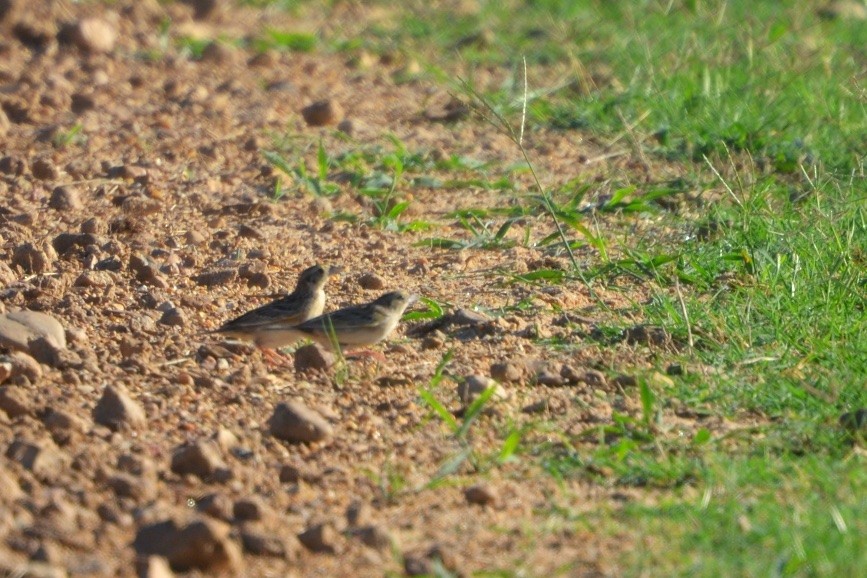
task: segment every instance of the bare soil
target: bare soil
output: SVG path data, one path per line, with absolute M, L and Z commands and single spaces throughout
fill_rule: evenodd
M 0 313 L 24 309 L 46 312 L 64 325 L 69 346 L 60 356 L 0 384 L 0 575 L 125 576 L 167 574 L 151 553 L 171 558 L 177 574 L 260 576 L 376 576 L 435 570 L 434 558 L 459 575 L 500 568 L 543 577 L 558 569 L 574 576 L 614 576 L 630 539 L 550 515 L 561 507 L 573 512 L 616 510 L 631 499 L 653 500 L 653 493 L 578 480 L 556 481 L 528 455 L 500 465 L 492 462 L 509 431 L 529 424 L 520 448 L 582 443 L 581 432 L 611 420 L 612 411 L 640 416 L 639 396 L 624 377 L 652 366 L 666 344 L 649 341 L 608 347 L 588 338 L 597 324 L 642 322 L 627 316 L 650 294 L 641 284 L 623 279 L 591 296 L 581 281 L 543 287 L 513 281 L 511 273 L 570 267 L 565 255 L 532 246 L 554 230 L 545 214 L 530 215 L 509 232 L 514 248 L 449 250 L 416 244 L 427 237 L 470 238 L 448 213 L 459 208 L 507 207 L 532 190 L 529 175 L 519 174 L 515 194 L 475 188 L 397 188 L 411 208 L 401 218 L 432 222 L 434 230 L 394 232 L 366 224 L 374 209 L 340 174 L 328 175 L 342 192 L 319 199 L 284 175 L 285 196 L 271 199 L 278 173 L 260 154 L 286 138 L 312 169 L 320 140 L 330 155 L 377 146 L 390 152 L 392 134 L 410 150 L 436 159 L 460 155 L 506 167 L 521 160 L 516 145 L 477 115 L 445 123 L 425 115 L 444 90 L 424 81 L 397 83 L 395 74 L 409 63 L 399 55 L 362 63 L 341 53 L 256 52 L 224 42 L 193 58 L 177 49 L 176 37 L 252 38 L 267 28 L 309 30 L 321 26 L 276 12 L 223 7 L 195 16 L 193 5 L 150 2 L 79 3 L 35 1 L 0 2 Z M 253 346 L 226 342 L 207 331 L 293 287 L 298 272 L 316 262 L 342 265 L 344 274 L 328 283 L 328 309 L 368 300 L 399 287 L 459 309 L 479 311 L 489 318 L 427 332 L 423 322 L 405 323 L 378 349 L 386 356 L 306 373 L 268 364 Z M 547 187 L 581 176 L 602 194 L 626 171 L 637 182 L 675 170 L 626 154 L 606 159 L 604 145 L 574 132 L 527 134 L 529 150 Z M 466 462 L 442 483 L 427 487 L 440 467 L 463 447 L 418 396 L 449 349 L 454 354 L 435 396 L 460 416 L 457 380 L 472 374 L 491 376 L 493 364 L 508 362 L 516 372 L 468 434 L 481 468 Z M 295 400 L 323 416 L 334 429 L 324 442 L 290 443 L 272 436 L 267 422 L 279 403 Z M 147 529 L 172 520 L 180 526 L 204 519 L 204 536 L 164 531 L 193 552 L 179 553 L 148 540 Z M 301 109 L 323 98 L 339 105 L 338 115 L 324 127 L 307 126 Z M 115 408 L 117 423 L 95 418 L 108 386 L 128 395 L 126 402 L 143 410 Z M 174 463 L 182 449 L 209 440 L 211 451 L 186 469 Z M 383 288 L 364 289 L 358 280 L 368 272 L 384 279 Z M 624 227 L 616 215 L 597 218 L 594 227 Z M 582 265 L 597 259 L 592 249 L 578 250 Z M 348 2 L 346 21 L 366 17 Z M 332 218 L 337 213 L 358 215 L 355 223 Z M 696 426 L 682 419 L 686 436 Z M 545 345 L 559 339 L 570 347 Z

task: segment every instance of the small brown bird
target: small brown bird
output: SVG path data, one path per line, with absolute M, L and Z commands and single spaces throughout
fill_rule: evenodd
M 321 314 L 324 309 L 326 298 L 324 286 L 329 276 L 341 270 L 337 267 L 315 265 L 303 271 L 299 276 L 295 289 L 291 294 L 252 310 L 228 322 L 214 331 L 229 336 L 252 341 L 260 347 L 274 349 L 290 345 L 304 336 L 293 338 L 265 328 L 275 323 L 288 326 L 298 325 Z
M 294 342 L 301 338 L 308 338 L 328 347 L 334 339 L 340 346 L 361 347 L 373 345 L 386 337 L 395 329 L 405 310 L 415 299 L 415 295 L 410 295 L 402 291 L 394 291 L 383 295 L 368 304 L 350 306 L 313 318 L 296 325 L 280 321 L 261 327 L 261 334 L 275 334 L 267 340 Z

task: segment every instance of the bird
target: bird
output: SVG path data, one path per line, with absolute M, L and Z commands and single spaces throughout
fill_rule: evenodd
M 272 341 L 296 341 L 300 338 L 307 338 L 325 346 L 330 346 L 335 342 L 342 347 L 365 347 L 373 345 L 387 337 L 396 327 L 407 307 L 417 298 L 403 291 L 393 291 L 382 295 L 373 301 L 365 304 L 348 306 L 310 319 L 295 325 L 281 321 L 265 325 L 259 330 Z
M 333 266 L 323 266 L 318 264 L 301 271 L 294 292 L 281 298 L 252 310 L 227 322 L 213 332 L 251 341 L 262 349 L 276 349 L 290 345 L 299 339 L 292 339 L 278 332 L 265 330 L 271 324 L 281 324 L 287 326 L 294 326 L 321 315 L 324 309 L 326 298 L 324 286 L 329 276 L 340 272 L 341 268 Z

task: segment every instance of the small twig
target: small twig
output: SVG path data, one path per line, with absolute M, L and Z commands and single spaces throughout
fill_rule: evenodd
M 705 161 L 713 172 L 724 186 L 725 188 L 740 208 L 743 209 L 743 204 L 725 180 L 713 165 L 706 155 L 702 155 Z
M 675 276 L 675 289 L 677 294 L 682 316 L 686 325 L 688 337 L 688 344 L 691 351 L 694 347 L 694 339 L 686 306 L 680 286 L 679 279 Z

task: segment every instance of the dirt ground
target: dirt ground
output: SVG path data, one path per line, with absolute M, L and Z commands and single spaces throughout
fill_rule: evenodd
M 320 139 L 329 154 L 392 146 L 388 134 L 427 158 L 470 157 L 506 167 L 520 160 L 516 145 L 476 115 L 447 123 L 425 116 L 444 90 L 424 81 L 397 83 L 394 74 L 408 63 L 399 56 L 363 62 L 344 53 L 255 52 L 225 42 L 192 59 L 178 50 L 175 37 L 251 38 L 268 27 L 302 30 L 317 26 L 276 13 L 221 7 L 197 15 L 188 3 L 0 1 L 0 314 L 28 308 L 60 320 L 67 345 L 51 351 L 7 348 L 0 399 L 0 576 L 152 576 L 181 575 L 352 576 L 436 572 L 438 563 L 458 574 L 500 569 L 526 575 L 608 576 L 618 574 L 618 559 L 633 543 L 550 515 L 560 506 L 574 513 L 613 509 L 636 497 L 631 490 L 575 480 L 555 481 L 530 458 L 490 465 L 510 430 L 530 424 L 520 447 L 559 444 L 619 412 L 640 415 L 640 404 L 627 376 L 650 365 L 655 354 L 644 345 L 547 347 L 551 339 L 578 344 L 600 322 L 641 323 L 622 315 L 647 298 L 647 289 L 624 280 L 591 296 L 580 281 L 544 287 L 510 282 L 509 273 L 568 268 L 566 256 L 530 245 L 494 250 L 430 248 L 416 243 L 428 237 L 468 238 L 449 211 L 510 206 L 516 195 L 476 188 L 397 188 L 410 207 L 402 218 L 432 222 L 434 230 L 391 232 L 365 223 L 373 208 L 340 174 L 328 175 L 342 192 L 325 200 L 282 177 L 286 195 L 271 200 L 277 172 L 260 153 L 286 138 L 313 168 Z M 346 271 L 328 283 L 328 309 L 372 299 L 386 290 L 403 288 L 447 305 L 448 322 L 435 331 L 420 321 L 403 323 L 379 349 L 386 359 L 349 361 L 346 366 L 303 372 L 268 364 L 257 349 L 207 333 L 223 322 L 292 288 L 299 271 L 316 263 L 340 264 Z M 528 134 L 529 149 L 547 186 L 581 176 L 603 195 L 618 170 L 648 171 L 631 153 L 604 159 L 607 148 L 578 132 Z M 499 376 L 503 390 L 467 437 L 483 466 L 464 462 L 445 482 L 428 487 L 440 467 L 463 447 L 418 396 L 449 349 L 454 353 L 435 395 L 450 411 L 462 408 L 455 382 L 469 375 Z M 297 401 L 321 416 L 331 433 L 316 443 L 292 443 L 273 436 L 268 423 L 279 403 Z M 553 232 L 549 219 L 539 214 L 510 230 L 509 238 L 538 240 Z M 323 98 L 340 108 L 325 127 L 309 126 L 300 112 Z M 347 3 L 347 22 L 365 17 L 353 3 Z M 577 258 L 586 265 L 596 259 L 591 249 L 580 249 Z M 655 178 L 663 178 L 667 167 L 651 167 Z M 530 187 L 529 176 L 521 174 L 518 187 Z M 357 214 L 355 223 L 331 216 Z

